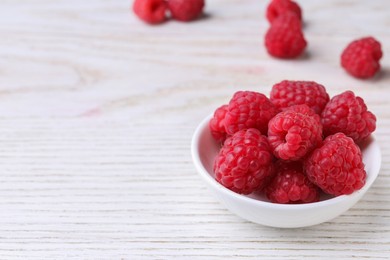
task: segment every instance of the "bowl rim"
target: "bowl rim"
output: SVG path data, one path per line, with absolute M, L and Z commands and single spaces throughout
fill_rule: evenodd
M 196 128 L 191 141 L 191 149 L 192 159 L 199 174 L 210 186 L 228 196 L 247 203 L 262 207 L 283 210 L 302 210 L 310 208 L 320 208 L 349 201 L 356 199 L 365 194 L 374 182 L 379 174 L 381 165 L 382 157 L 379 145 L 376 143 L 376 139 L 371 134 L 372 142 L 377 147 L 377 151 L 379 154 L 378 162 L 373 165 L 372 174 L 368 175 L 364 186 L 360 189 L 348 195 L 342 195 L 325 200 L 317 202 L 302 204 L 280 204 L 259 200 L 252 198 L 233 192 L 216 181 L 209 173 L 204 166 L 200 158 L 199 151 L 199 142 L 202 134 L 206 129 L 209 130 L 208 126 L 213 114 L 211 114 L 204 118 Z

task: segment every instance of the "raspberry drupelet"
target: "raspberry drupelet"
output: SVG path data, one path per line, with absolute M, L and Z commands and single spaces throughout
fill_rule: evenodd
M 297 105 L 291 107 L 280 113 L 270 120 L 268 132 L 268 140 L 275 156 L 283 160 L 296 161 L 302 158 L 319 144 L 322 142 L 322 127 L 319 116 L 311 109 L 306 105 Z
M 251 128 L 251 129 L 242 130 L 227 138 L 222 148 L 216 158 L 214 164 L 214 171 L 216 180 L 228 189 L 241 194 L 249 194 L 262 188 L 273 174 L 274 172 L 273 161 L 273 157 L 266 137 L 264 136 L 256 129 Z
M 313 184 L 306 176 L 303 171 L 303 167 L 301 162 L 297 162 L 287 163 L 283 161 L 278 161 L 276 164 L 276 173 L 272 180 L 265 189 L 265 193 L 267 197 L 271 202 L 284 204 L 301 203 L 308 203 L 315 202 L 319 200 L 319 191 L 318 187 Z
M 272 88 L 270 96 L 270 100 L 276 107 L 280 109 L 284 109 L 294 105 L 306 104 L 318 114 L 320 115 L 325 106 L 329 100 L 329 96 L 326 91 L 325 87 L 313 81 L 291 81 L 285 80 L 281 82 L 276 84 Z
M 251 128 L 255 128 L 259 129 L 262 134 L 267 134 L 268 124 L 269 120 L 276 115 L 278 111 L 275 107 L 265 95 L 256 92 L 248 91 L 237 91 L 234 95 L 230 101 L 227 110 L 228 110 L 225 117 L 225 127 L 227 134 L 233 134 L 240 130 Z
M 321 147 L 317 148 L 305 161 L 304 165 L 306 173 L 309 179 L 323 190 L 325 192 L 337 196 L 345 194 L 350 194 L 364 186 L 366 178 L 366 174 L 362 160 L 362 154 L 360 148 L 354 143 L 353 139 L 346 136 L 342 133 L 337 133 L 337 134 L 329 136 L 325 139 Z
M 322 113 L 322 119 L 323 129 L 325 136 L 341 132 L 350 137 L 356 142 L 358 143 L 366 139 L 376 128 L 376 118 L 374 114 L 367 110 L 367 106 L 362 98 L 357 96 L 351 91 L 346 91 L 332 98 L 325 107 Z

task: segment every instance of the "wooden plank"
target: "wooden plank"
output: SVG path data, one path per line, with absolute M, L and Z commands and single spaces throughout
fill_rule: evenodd
M 187 24 L 171 21 L 161 26 L 152 27 L 143 24 L 131 14 L 128 1 L 96 0 L 82 2 L 74 0 L 40 0 L 20 1 L 0 0 L 0 25 L 0 259 L 224 259 L 228 257 L 243 259 L 387 259 L 390 254 L 390 138 L 390 91 L 390 29 L 389 2 L 384 0 L 368 1 L 311 0 L 299 2 L 304 10 L 305 23 L 304 32 L 309 43 L 307 55 L 295 61 L 276 60 L 268 56 L 263 46 L 263 36 L 268 26 L 264 16 L 266 1 L 213 0 L 207 2 L 208 18 Z M 369 107 L 378 117 L 376 136 L 382 147 L 383 163 L 380 175 L 366 196 L 349 211 L 332 221 L 312 227 L 291 230 L 268 228 L 245 221 L 228 212 L 210 193 L 197 175 L 190 156 L 190 139 L 197 124 L 221 104 L 226 103 L 235 91 L 246 89 L 269 93 L 272 84 L 285 79 L 315 80 L 325 85 L 332 96 L 350 88 L 364 98 Z M 349 76 L 339 67 L 339 55 L 346 44 L 354 38 L 372 34 L 381 41 L 384 53 L 382 73 L 372 80 L 360 81 Z

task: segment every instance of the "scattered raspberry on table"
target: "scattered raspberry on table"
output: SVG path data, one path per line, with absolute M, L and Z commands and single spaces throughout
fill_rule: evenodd
M 284 59 L 295 58 L 301 55 L 305 49 L 307 44 L 302 31 L 301 26 L 301 22 L 297 16 L 297 15 L 291 12 L 286 13 L 275 18 L 273 21 L 265 36 L 265 45 L 267 50 L 269 54 L 275 57 Z
M 302 164 L 301 162 L 287 163 L 283 161 L 278 161 L 276 164 L 276 173 L 271 182 L 267 185 L 265 189 L 265 193 L 267 197 L 271 202 L 284 204 L 293 203 L 308 203 L 315 202 L 319 200 L 319 188 L 312 183 L 307 177 L 304 173 Z
M 167 19 L 166 14 L 168 7 L 167 2 L 164 0 L 135 0 L 133 4 L 133 10 L 136 15 L 142 20 L 147 23 L 152 24 L 159 24 L 163 22 Z
M 168 0 L 168 7 L 171 13 L 172 18 L 176 19 L 177 20 L 187 22 L 187 21 L 191 21 L 196 19 L 202 14 L 204 6 L 205 6 L 205 1 L 203 0 Z
M 346 47 L 341 56 L 341 64 L 344 69 L 350 74 L 355 77 L 364 79 L 373 77 L 380 69 L 380 65 L 379 61 L 382 56 L 381 44 L 373 37 L 365 37 L 352 42 Z
M 365 183 L 366 174 L 362 160 L 362 155 L 359 147 L 354 143 L 353 139 L 346 136 L 342 133 L 337 133 L 337 134 L 329 136 L 324 140 L 323 145 L 315 150 L 307 159 L 304 165 L 306 173 L 309 179 L 327 193 L 337 196 L 345 194 L 349 194 L 363 187 Z
M 270 96 L 271 101 L 277 108 L 281 109 L 285 109 L 293 105 L 306 104 L 318 114 L 320 114 L 329 100 L 329 96 L 325 89 L 325 87 L 315 82 L 311 81 L 291 81 L 285 80 L 281 82 L 276 84 L 272 88 Z
M 214 167 L 215 176 L 216 180 L 229 189 L 241 194 L 249 194 L 263 187 L 267 181 L 274 174 L 273 159 L 267 139 L 256 129 L 251 128 L 251 129 L 242 130 L 237 132 L 226 140 L 223 146 L 215 160 Z
M 266 16 L 269 22 L 271 23 L 277 18 L 281 15 L 286 14 L 284 13 L 290 12 L 294 13 L 300 19 L 298 20 L 302 20 L 302 11 L 300 7 L 296 2 L 289 0 L 272 0 L 268 6 L 266 12 Z

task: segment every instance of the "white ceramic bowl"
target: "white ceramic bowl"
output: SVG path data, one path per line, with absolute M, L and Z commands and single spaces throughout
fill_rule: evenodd
M 380 169 L 381 161 L 381 153 L 378 145 L 373 137 L 364 145 L 363 152 L 363 158 L 367 175 L 366 183 L 364 187 L 350 195 L 344 195 L 332 198 L 328 197 L 323 197 L 319 202 L 307 204 L 277 204 L 269 202 L 266 198 L 252 195 L 247 196 L 238 194 L 224 187 L 214 179 L 213 166 L 214 159 L 218 152 L 220 147 L 214 140 L 209 130 L 208 123 L 211 117 L 211 115 L 203 120 L 197 128 L 193 136 L 192 143 L 192 158 L 198 172 L 201 177 L 216 196 L 230 211 L 247 220 L 260 224 L 268 226 L 284 228 L 294 228 L 315 225 L 333 219 L 349 209 L 366 193 L 377 177 Z

